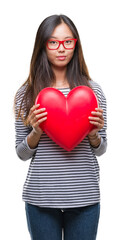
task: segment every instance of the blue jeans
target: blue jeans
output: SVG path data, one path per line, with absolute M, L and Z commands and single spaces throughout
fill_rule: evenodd
M 26 213 L 29 232 L 30 232 L 31 240 L 62 240 L 62 229 L 64 229 L 64 240 L 94 240 L 96 239 L 100 210 L 100 205 L 98 202 L 97 204 L 85 207 L 75 208 L 63 209 L 43 208 L 26 203 Z

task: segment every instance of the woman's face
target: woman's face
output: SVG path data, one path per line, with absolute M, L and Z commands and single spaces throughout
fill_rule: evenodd
M 46 45 L 46 51 L 49 62 L 51 63 L 53 67 L 66 67 L 68 63 L 69 63 L 72 58 L 74 53 L 74 50 L 75 46 L 73 49 L 69 49 L 69 50 L 64 48 L 63 44 L 60 44 L 59 48 L 55 50 L 50 50 Z M 55 44 L 54 39 L 55 41 L 57 40 L 61 41 L 66 40 L 68 45 L 68 39 L 73 39 L 74 37 L 70 29 L 65 23 L 61 23 L 61 24 L 57 26 L 54 30 L 50 39 L 54 41 L 52 42 L 53 46 Z

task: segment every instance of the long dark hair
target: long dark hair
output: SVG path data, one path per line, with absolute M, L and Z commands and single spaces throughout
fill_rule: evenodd
M 23 85 L 24 87 L 25 85 L 25 92 L 22 98 L 22 99 L 18 113 L 18 117 L 22 117 L 22 113 L 24 113 L 24 123 L 26 123 L 27 117 L 29 113 L 30 108 L 32 107 L 35 101 L 35 99 L 37 95 L 42 89 L 46 87 L 50 87 L 55 81 L 55 77 L 50 64 L 47 57 L 46 52 L 46 44 L 47 40 L 51 37 L 52 33 L 57 26 L 63 22 L 68 25 L 68 26 L 72 32 L 74 38 L 77 38 L 77 42 L 75 48 L 73 56 L 67 67 L 67 78 L 70 88 L 71 89 L 72 89 L 77 86 L 82 85 L 90 86 L 88 81 L 90 78 L 86 64 L 84 58 L 81 44 L 78 32 L 73 22 L 67 16 L 63 15 L 54 15 L 47 17 L 40 25 L 37 32 L 34 47 L 30 65 L 30 70 L 29 75 L 26 81 Z

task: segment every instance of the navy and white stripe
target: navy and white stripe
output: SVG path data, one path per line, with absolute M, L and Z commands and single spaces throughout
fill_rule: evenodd
M 94 204 L 100 201 L 99 176 L 99 167 L 96 155 L 101 155 L 105 152 L 106 148 L 106 100 L 101 88 L 98 84 L 93 81 L 90 81 L 93 89 L 98 98 L 100 106 L 104 112 L 104 117 L 105 123 L 104 128 L 100 130 L 101 140 L 101 145 L 97 148 L 92 148 L 87 137 L 74 149 L 70 153 L 63 149 L 55 143 L 43 132 L 38 145 L 36 149 L 30 149 L 27 143 L 26 137 L 32 129 L 25 126 L 20 118 L 15 122 L 16 134 L 16 148 L 18 156 L 22 159 L 25 160 L 32 158 L 30 164 L 28 172 L 23 189 L 23 200 L 31 204 L 37 205 L 42 207 L 63 208 L 80 207 L 89 205 Z M 23 86 L 18 92 L 16 98 L 16 109 L 20 106 L 21 98 L 22 97 L 21 93 L 25 91 Z M 69 93 L 70 89 L 60 89 L 65 96 Z

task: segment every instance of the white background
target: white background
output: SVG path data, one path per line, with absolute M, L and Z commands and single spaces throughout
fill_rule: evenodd
M 15 138 L 13 106 L 14 96 L 17 90 L 26 79 L 28 77 L 30 61 L 36 33 L 41 21 L 49 15 L 62 13 L 70 17 L 74 22 L 79 32 L 82 44 L 85 59 L 92 79 L 100 84 L 107 98 L 108 110 L 108 149 L 106 154 L 99 158 L 101 178 L 100 184 L 101 190 L 101 214 L 97 240 L 108 240 L 121 239 L 120 223 L 121 207 L 121 196 L 120 192 L 121 186 L 121 158 L 120 154 L 121 136 L 121 132 L 120 128 L 121 124 L 121 109 L 120 105 L 121 97 L 121 84 L 121 37 L 120 30 L 121 16 L 120 1 L 116 0 L 83 0 L 59 1 L 55 0 L 51 1 L 25 0 L 18 1 L 10 0 L 4 0 L 0 7 L 0 83 L 1 81 L 0 99 L 1 104 L 0 111 L 0 127 L 1 125 L 0 136 L 1 155 L 0 162 L 0 208 L 1 228 L 0 235 L 2 235 L 2 240 L 12 239 L 13 240 L 30 240 L 27 228 L 24 207 L 21 197 L 23 184 L 27 173 L 29 162 L 22 162 L 16 155 L 14 147 Z

